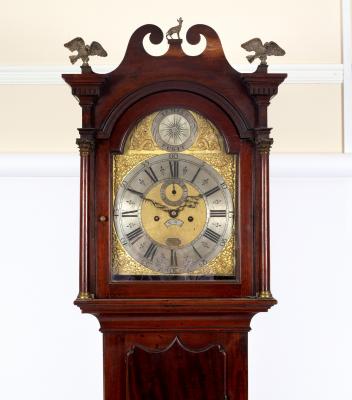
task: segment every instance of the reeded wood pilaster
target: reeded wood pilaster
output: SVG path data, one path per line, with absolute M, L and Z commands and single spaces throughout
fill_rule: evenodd
M 95 296 L 89 291 L 89 191 L 90 187 L 89 182 L 90 156 L 94 149 L 94 139 L 80 138 L 76 141 L 79 148 L 80 156 L 80 232 L 79 271 L 79 290 L 78 299 L 89 299 Z
M 259 210 L 259 244 L 259 250 L 258 254 L 259 260 L 259 298 L 273 298 L 270 289 L 270 251 L 269 202 L 269 153 L 273 140 L 265 134 L 262 136 L 258 136 L 255 143 L 257 150 L 257 159 L 259 174 L 258 180 L 260 183 L 257 188 L 259 192 L 258 196 L 261 207 Z

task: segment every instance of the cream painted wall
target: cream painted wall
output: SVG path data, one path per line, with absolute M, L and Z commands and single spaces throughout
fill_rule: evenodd
M 81 126 L 81 110 L 78 103 L 72 95 L 68 86 L 64 85 L 12 85 L 4 86 L 0 87 L 1 96 L 6 96 L 7 101 L 3 103 L 1 113 L 3 113 L 2 123 L 2 127 L 0 135 L 0 152 L 76 152 L 75 138 L 78 136 L 77 128 Z M 18 117 L 20 112 L 21 118 Z
M 340 85 L 315 84 L 305 85 L 283 85 L 279 90 L 279 94 L 271 102 L 269 109 L 269 126 L 273 127 L 272 131 L 272 135 L 274 139 L 273 152 L 341 152 L 343 139 L 342 134 L 342 94 Z
M 165 30 L 176 23 L 176 17 L 183 15 L 185 30 L 195 23 L 205 23 L 215 28 L 221 37 L 228 59 L 232 64 L 244 61 L 244 51 L 239 47 L 241 43 L 257 35 L 266 40 L 276 40 L 288 51 L 284 63 L 341 63 L 340 22 L 340 2 L 336 0 L 291 0 L 283 2 L 279 0 L 261 0 L 241 1 L 235 0 L 199 1 L 178 0 L 174 3 L 168 3 L 162 0 L 137 1 L 106 0 L 102 2 L 95 0 L 57 1 L 35 0 L 28 1 L 12 0 L 2 0 L 3 5 L 0 17 L 0 36 L 7 39 L 2 41 L 2 55 L 1 64 L 55 65 L 67 62 L 67 51 L 61 44 L 80 34 L 88 40 L 100 40 L 109 51 L 109 63 L 116 64 L 121 60 L 131 33 L 139 26 L 148 23 L 153 23 Z M 104 63 L 103 59 L 93 63 Z
M 122 58 L 130 36 L 137 27 L 146 23 L 153 23 L 165 30 L 176 23 L 176 18 L 181 14 L 184 20 L 184 33 L 189 26 L 198 23 L 209 24 L 217 30 L 222 41 L 225 53 L 232 65 L 245 63 L 245 52 L 240 47 L 241 43 L 255 36 L 259 36 L 266 40 L 275 40 L 287 50 L 285 58 L 271 58 L 270 63 L 299 64 L 341 64 L 341 6 L 338 0 L 292 0 L 283 2 L 279 0 L 257 0 L 246 2 L 218 0 L 214 8 L 214 2 L 180 0 L 171 6 L 161 0 L 125 2 L 110 0 L 102 2 L 87 0 L 51 2 L 40 0 L 28 2 L 16 0 L 1 0 L 0 33 L 2 39 L 2 56 L 0 60 L 0 68 L 6 66 L 62 66 L 69 65 L 67 49 L 62 44 L 79 34 L 89 40 L 99 40 L 110 53 L 107 59 L 94 58 L 93 65 L 118 65 Z M 80 111 L 67 86 L 31 85 L 0 85 L 1 106 L 0 113 L 2 124 L 0 135 L 0 152 L 76 152 L 74 141 L 80 122 Z M 273 99 L 270 111 L 270 125 L 274 127 L 275 152 L 341 152 L 343 144 L 342 119 L 342 97 L 340 84 L 323 84 L 305 85 L 285 84 L 280 87 L 278 98 Z

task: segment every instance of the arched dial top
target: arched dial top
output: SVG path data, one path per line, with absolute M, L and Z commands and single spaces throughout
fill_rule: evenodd
M 233 225 L 233 202 L 230 192 L 221 176 L 207 163 L 191 155 L 172 153 L 153 157 L 134 168 L 126 175 L 116 195 L 114 206 L 114 224 L 120 242 L 130 256 L 145 267 L 162 274 L 187 274 L 208 263 L 219 254 L 231 236 Z

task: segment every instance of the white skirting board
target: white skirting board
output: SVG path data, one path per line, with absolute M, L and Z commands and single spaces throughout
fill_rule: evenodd
M 329 153 L 315 154 L 273 153 L 270 157 L 270 173 L 271 177 L 285 177 L 289 178 L 300 177 L 352 177 L 352 154 L 339 154 Z M 0 153 L 0 177 L 79 177 L 79 154 L 59 153 Z

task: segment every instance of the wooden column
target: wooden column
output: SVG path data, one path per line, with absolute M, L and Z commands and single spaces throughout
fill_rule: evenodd
M 78 299 L 86 300 L 94 298 L 94 289 L 95 285 L 93 273 L 94 273 L 94 257 L 90 256 L 92 240 L 91 235 L 93 231 L 91 224 L 93 223 L 93 202 L 88 199 L 93 198 L 94 182 L 94 157 L 96 134 L 97 130 L 95 124 L 95 106 L 102 93 L 103 88 L 106 81 L 106 76 L 93 73 L 89 66 L 81 66 L 82 74 L 67 74 L 62 77 L 72 86 L 72 93 L 78 100 L 82 110 L 82 128 L 78 129 L 80 136 L 76 142 L 79 148 L 80 154 L 80 248 L 79 288 Z
M 82 109 L 82 128 L 79 128 L 80 137 L 76 140 L 80 153 L 80 263 L 79 290 L 78 299 L 91 299 L 95 295 L 89 291 L 89 271 L 90 261 L 89 257 L 90 231 L 90 206 L 89 202 L 90 194 L 90 176 L 91 156 L 94 151 L 95 139 L 94 118 L 94 108 L 96 100 L 96 96 L 94 91 L 80 88 L 75 93 L 80 95 L 79 102 Z
M 273 297 L 270 290 L 270 248 L 269 225 L 269 156 L 270 150 L 273 140 L 270 136 L 271 129 L 267 125 L 267 109 L 270 104 L 270 99 L 277 94 L 279 85 L 285 78 L 286 74 L 268 74 L 268 65 L 259 65 L 254 74 L 242 74 L 242 78 L 246 86 L 249 93 L 254 99 L 256 106 L 256 120 L 252 138 L 255 149 L 256 169 L 255 189 L 256 213 L 255 225 L 256 237 L 256 245 L 257 293 L 257 297 L 264 299 L 269 299 Z
M 91 157 L 94 152 L 95 139 L 94 118 L 94 108 L 96 100 L 96 89 L 78 88 L 74 89 L 74 93 L 79 96 L 79 103 L 82 109 L 82 128 L 78 128 L 81 137 L 76 140 L 80 153 L 80 247 L 79 290 L 78 299 L 89 299 L 94 298 L 94 294 L 89 291 L 89 275 L 90 259 L 89 255 L 90 239 L 90 232 L 91 208 L 89 203 L 90 193 L 90 181 Z
M 89 184 L 90 178 L 89 174 L 90 156 L 94 149 L 94 139 L 80 138 L 76 140 L 80 153 L 80 239 L 79 262 L 79 290 L 78 299 L 89 299 L 94 297 L 89 291 L 89 191 L 90 189 Z
M 260 182 L 257 188 L 259 192 L 259 201 L 261 205 L 259 219 L 259 255 L 259 298 L 273 298 L 270 289 L 270 237 L 269 220 L 270 222 L 269 213 L 269 153 L 273 140 L 266 135 L 264 136 L 257 136 L 256 140 L 257 158 L 259 172 L 260 176 L 258 178 L 257 182 Z

